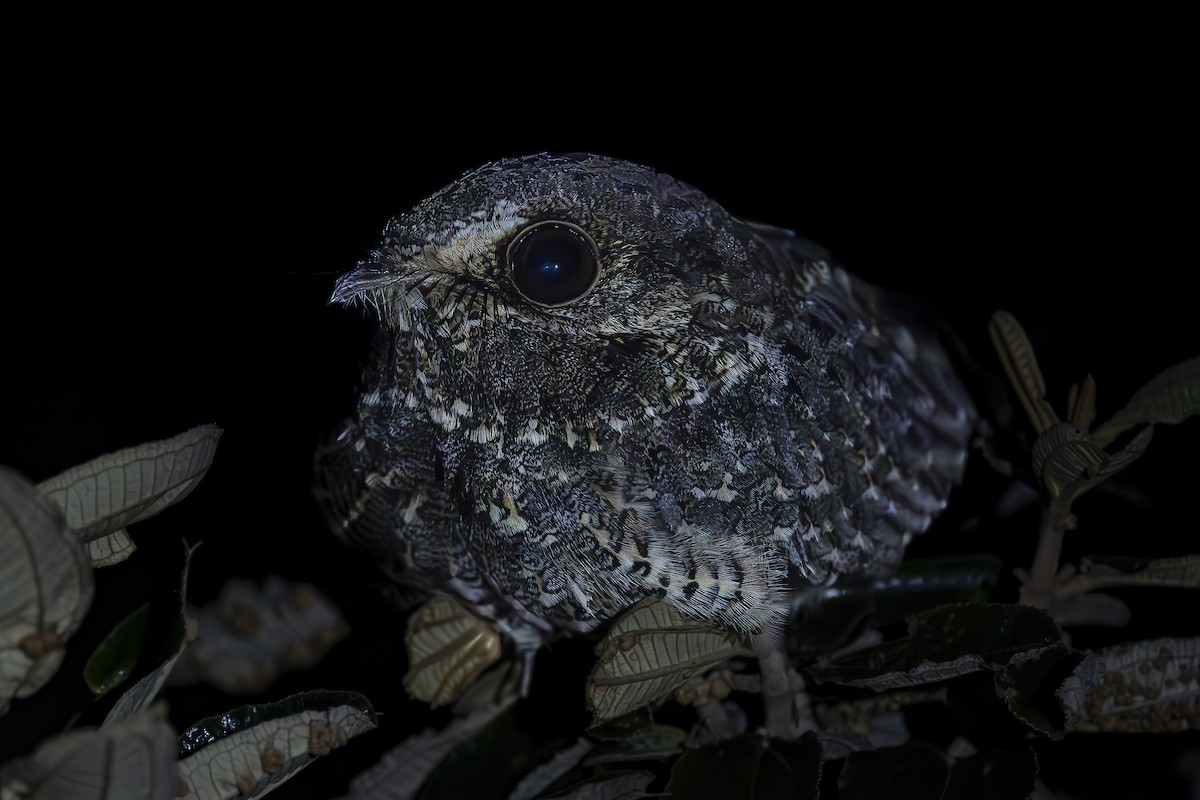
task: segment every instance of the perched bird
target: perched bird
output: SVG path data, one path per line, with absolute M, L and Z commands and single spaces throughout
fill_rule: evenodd
M 324 499 L 338 534 L 365 549 L 394 580 L 434 593 L 449 593 L 500 628 L 527 654 L 557 635 L 591 630 L 647 596 L 657 596 L 689 617 L 729 631 L 764 650 L 778 640 L 791 592 L 849 574 L 884 574 L 898 563 L 911 536 L 926 530 L 962 474 L 976 414 L 932 334 L 903 314 L 884 294 L 834 264 L 823 250 L 787 231 L 738 219 L 697 189 L 647 167 L 596 155 L 538 155 L 494 162 L 467 174 L 387 224 L 379 248 L 338 282 L 332 301 L 362 305 L 381 323 L 356 412 L 317 458 Z

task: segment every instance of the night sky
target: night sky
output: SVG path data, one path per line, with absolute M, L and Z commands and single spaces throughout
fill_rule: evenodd
M 701 46 L 621 73 L 534 67 L 467 74 L 413 68 L 393 81 L 316 61 L 228 72 L 180 65 L 162 90 L 145 64 L 76 73 L 68 83 L 27 81 L 14 95 L 0 170 L 3 240 L 0 328 L 5 343 L 0 460 L 37 481 L 100 454 L 214 421 L 225 430 L 211 473 L 183 504 L 131 530 L 141 549 L 127 564 L 97 574 L 97 601 L 74 654 L 49 690 L 0 719 L 0 760 L 30 750 L 4 727 L 22 713 L 37 736 L 59 729 L 88 699 L 74 662 L 144 595 L 177 581 L 180 539 L 205 542 L 191 563 L 191 598 L 210 600 L 228 575 L 277 575 L 315 583 L 336 601 L 356 631 L 316 673 L 285 678 L 270 695 L 323 686 L 360 690 L 387 712 L 391 742 L 429 717 L 404 698 L 394 643 L 403 618 L 383 609 L 372 566 L 328 536 L 310 494 L 312 450 L 351 409 L 371 330 L 360 312 L 326 305 L 335 279 L 368 254 L 387 219 L 485 160 L 540 151 L 601 153 L 650 164 L 707 192 L 737 215 L 790 228 L 828 247 L 844 266 L 872 281 L 927 298 L 953 324 L 982 367 L 997 371 L 987 338 L 987 317 L 1003 307 L 1024 323 L 1042 361 L 1052 403 L 1062 410 L 1069 385 L 1090 371 L 1097 379 L 1101 419 L 1151 376 L 1198 351 L 1193 290 L 1197 183 L 1194 52 L 1145 41 L 1135 55 L 1099 41 L 1086 45 L 1049 38 L 1025 41 L 806 47 L 757 64 L 725 62 Z M 1200 432 L 1195 423 L 1162 429 L 1116 490 L 1082 499 L 1068 551 L 1170 556 L 1193 551 L 1194 452 Z M 1034 549 L 1036 509 L 999 521 L 993 511 L 1007 484 L 977 459 L 947 517 L 919 546 L 930 552 L 996 552 L 1025 567 Z M 1146 635 L 1195 634 L 1195 599 L 1181 592 L 1168 601 L 1133 594 L 1135 622 Z M 169 698 L 178 723 L 243 702 L 199 692 Z M 389 743 L 376 737 L 323 774 L 333 790 Z M 1083 642 L 1115 641 L 1128 634 L 1083 630 Z

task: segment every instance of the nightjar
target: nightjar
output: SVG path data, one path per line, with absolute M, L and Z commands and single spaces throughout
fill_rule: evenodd
M 526 653 L 561 633 L 589 631 L 647 596 L 657 596 L 686 615 L 753 640 L 777 639 L 790 591 L 846 574 L 882 574 L 897 564 L 911 535 L 925 531 L 962 475 L 976 414 L 933 335 L 890 305 L 887 296 L 832 263 L 824 251 L 787 231 L 738 219 L 697 189 L 647 167 L 596 155 L 537 155 L 488 163 L 387 223 L 380 247 L 338 282 L 332 300 L 366 307 L 381 323 L 356 412 L 318 457 L 321 495 L 338 534 L 367 551 L 394 580 L 433 593 L 450 593 L 498 626 Z

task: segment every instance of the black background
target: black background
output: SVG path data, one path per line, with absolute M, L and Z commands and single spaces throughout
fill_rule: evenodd
M 227 576 L 275 574 L 315 582 L 341 606 L 356 632 L 314 673 L 287 677 L 265 699 L 320 685 L 364 691 L 385 712 L 385 731 L 310 769 L 288 796 L 333 792 L 386 745 L 431 719 L 401 691 L 400 617 L 384 608 L 371 566 L 327 536 L 310 495 L 311 451 L 350 409 L 371 329 L 359 311 L 326 306 L 334 280 L 370 250 L 385 221 L 480 162 L 537 151 L 591 151 L 648 163 L 699 187 L 741 216 L 790 227 L 830 248 L 851 271 L 934 301 L 989 369 L 986 321 L 994 309 L 1009 309 L 1025 324 L 1042 360 L 1052 403 L 1062 409 L 1068 386 L 1089 371 L 1098 379 L 1100 416 L 1113 412 L 1140 383 L 1198 350 L 1192 279 L 1197 211 L 1195 55 L 1160 28 L 1085 35 L 1072 28 L 983 39 L 971 34 L 826 42 L 810 32 L 753 46 L 759 57 L 723 55 L 723 42 L 661 40 L 643 30 L 587 44 L 567 25 L 548 43 L 511 20 L 476 43 L 414 30 L 329 45 L 334 36 L 285 44 L 263 34 L 176 51 L 172 37 L 156 39 L 136 54 L 118 47 L 83 53 L 50 41 L 13 61 L 5 116 L 0 301 L 3 364 L 0 460 L 38 481 L 102 453 L 216 421 L 225 431 L 212 471 L 185 503 L 132 531 L 142 550 L 122 566 L 98 573 L 97 601 L 75 651 L 79 655 L 144 595 L 176 581 L 180 537 L 205 542 L 192 561 L 190 597 L 211 600 Z M 1166 555 L 1191 551 L 1194 424 L 1158 430 L 1148 453 L 1113 492 L 1083 499 L 1068 551 Z M 929 552 L 998 552 L 1010 566 L 1027 566 L 1035 544 L 1036 509 L 1000 521 L 992 511 L 1006 483 L 976 462 L 950 513 L 919 546 Z M 1080 739 L 1059 762 L 1043 758 L 1046 777 L 1080 797 L 1153 775 L 1172 787 L 1181 737 Z M 30 750 L 37 738 L 59 728 L 88 697 L 70 661 L 50 688 L 0 720 L 0 759 Z M 1192 595 L 1133 594 L 1137 634 L 1195 634 Z M 240 703 L 197 690 L 169 695 L 177 724 Z M 1078 641 L 1103 644 L 1132 634 L 1083 630 Z M 513 50 L 543 49 L 544 58 L 510 59 Z

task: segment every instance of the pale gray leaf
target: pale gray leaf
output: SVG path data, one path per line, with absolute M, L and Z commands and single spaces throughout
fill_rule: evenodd
M 349 628 L 338 609 L 312 585 L 287 581 L 275 576 L 267 576 L 261 589 L 252 581 L 234 578 L 225 583 L 216 601 L 199 610 L 190 609 L 187 615 L 197 620 L 198 636 L 186 649 L 170 676 L 171 685 L 187 685 L 204 680 L 230 694 L 253 694 L 265 690 L 280 674 L 313 666 L 338 642 L 348 634 Z
M 1130 621 L 1131 613 L 1127 604 L 1119 598 L 1099 592 L 1092 592 L 1052 598 L 1047 610 L 1060 626 L 1100 625 L 1110 627 L 1124 627 Z
M 553 800 L 639 800 L 653 796 L 647 793 L 647 788 L 656 777 L 652 772 L 640 770 L 624 772 L 604 772 L 593 778 L 571 787 L 563 792 L 552 795 Z
M 1090 652 L 1058 690 L 1057 696 L 1066 714 L 1066 731 L 1099 731 L 1129 733 L 1164 733 L 1193 729 L 1200 723 L 1200 637 L 1164 638 L 1127 643 Z
M 46 683 L 53 675 L 61 661 L 66 641 L 78 628 L 90 606 L 93 594 L 93 577 L 88 558 L 76 535 L 68 528 L 60 512 L 21 474 L 0 466 L 0 715 L 6 712 L 13 697 L 27 697 Z
M 534 800 L 548 787 L 576 766 L 594 747 L 594 743 L 581 736 L 576 742 L 555 754 L 550 760 L 531 771 L 518 784 L 509 795 L 508 800 Z
M 0 793 L 6 798 L 35 798 L 41 800 L 172 800 L 178 796 L 180 785 L 176 761 L 176 736 L 165 718 L 165 708 L 159 707 L 139 713 L 112 726 L 99 730 L 76 730 L 56 736 L 42 743 L 30 756 L 13 760 L 0 767 Z
M 130 538 L 127 532 L 123 528 L 101 537 L 87 542 L 88 553 L 93 567 L 100 568 L 111 566 L 122 562 L 131 556 L 137 547 Z
M 1087 558 L 1081 562 L 1081 576 L 1075 580 L 1082 580 L 1090 586 L 1113 586 L 1122 585 L 1153 586 L 1177 588 L 1200 588 L 1200 555 L 1191 555 L 1158 559 L 1152 560 L 1135 569 L 1125 570 Z
M 268 794 L 317 758 L 347 744 L 350 739 L 377 726 L 374 712 L 363 697 L 345 692 L 309 692 L 274 703 L 243 707 L 201 722 L 184 732 L 180 749 L 179 774 L 190 800 L 242 800 Z
M 100 538 L 157 513 L 186 496 L 199 482 L 211 464 L 222 431 L 215 425 L 200 425 L 172 438 L 139 445 L 102 456 L 70 469 L 39 484 L 38 489 L 62 511 L 70 528 L 85 542 Z

